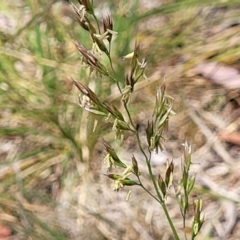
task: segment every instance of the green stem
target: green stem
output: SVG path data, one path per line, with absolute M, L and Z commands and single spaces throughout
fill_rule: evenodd
M 133 128 L 134 130 L 135 128 L 135 133 L 138 143 L 138 147 L 139 145 L 140 150 L 145 158 L 145 159 L 148 169 L 149 175 L 150 173 L 151 180 L 153 184 L 158 197 L 161 203 L 163 203 L 163 199 L 162 199 L 161 195 L 157 186 L 157 184 L 153 175 L 151 167 L 150 160 L 146 154 L 142 146 L 140 139 L 139 134 L 134 125 L 132 118 L 128 109 L 126 101 L 124 101 L 124 107 L 126 111 L 130 122 Z
M 178 236 L 177 232 L 173 224 L 171 217 L 170 217 L 166 206 L 164 200 L 163 200 L 158 188 L 154 175 L 153 175 L 151 166 L 150 162 L 145 153 L 144 150 L 143 151 L 140 141 L 138 133 L 137 136 L 140 148 L 143 153 L 144 151 L 145 158 L 146 156 L 146 161 L 150 177 L 153 184 L 159 200 L 158 202 L 160 203 L 164 211 L 165 215 L 167 218 L 169 224 L 173 233 L 175 240 L 180 240 Z
M 142 146 L 138 132 L 138 131 L 135 132 L 137 139 L 140 150 L 144 156 L 145 158 L 146 163 L 148 168 L 148 170 L 151 180 L 153 184 L 158 197 L 162 204 L 163 203 L 164 203 L 163 199 L 159 191 L 157 184 L 155 180 L 155 178 L 153 174 L 150 162 L 151 155 L 150 158 L 148 158 L 145 152 L 142 147 Z
M 162 207 L 164 211 L 165 215 L 166 216 L 168 221 L 173 233 L 175 240 L 180 240 L 180 239 L 174 226 L 170 216 L 169 215 L 167 208 L 165 204 L 166 203 L 162 204 Z
M 161 204 L 160 200 L 152 194 L 149 190 L 144 187 L 140 180 L 139 179 L 140 185 L 152 198 L 153 198 L 158 202 Z
M 120 93 L 121 94 L 122 94 L 122 90 L 121 90 L 119 82 L 113 77 L 109 75 L 108 76 L 112 81 L 113 79 L 113 82 L 117 84 L 118 89 Z
M 127 113 L 130 123 L 135 130 L 134 134 L 135 133 L 138 143 L 140 150 L 145 158 L 146 163 L 148 168 L 148 170 L 150 177 L 155 189 L 158 198 L 157 198 L 148 191 L 141 183 L 141 180 L 140 183 L 141 187 L 151 196 L 160 203 L 164 211 L 166 217 L 170 226 L 175 239 L 176 240 L 180 240 L 178 236 L 177 232 L 174 226 L 171 218 L 169 215 L 167 208 L 163 199 L 160 193 L 154 176 L 152 170 L 150 162 L 151 156 L 151 152 L 149 159 L 145 152 L 142 146 L 140 139 L 139 134 L 134 125 L 133 122 L 132 118 L 128 109 L 126 101 L 124 101 L 124 107 Z
M 187 239 L 187 235 L 185 234 L 187 234 L 185 229 L 186 225 L 186 213 L 188 209 L 188 197 L 186 189 L 184 189 L 184 198 L 185 204 L 184 202 L 185 207 L 184 205 L 183 218 L 183 224 L 185 236 L 185 239 Z M 187 208 L 186 206 L 187 203 Z
M 123 101 L 124 107 L 127 113 L 130 123 L 134 130 L 135 128 L 136 129 L 129 111 L 127 106 L 127 102 L 125 101 Z M 135 133 L 136 133 L 136 131 L 135 129 Z
M 110 64 L 112 70 L 115 76 L 115 72 L 113 67 L 112 62 L 110 55 L 111 54 L 107 54 Z
M 100 29 L 99 22 L 95 14 L 93 12 L 93 16 L 97 24 L 99 34 L 101 34 Z

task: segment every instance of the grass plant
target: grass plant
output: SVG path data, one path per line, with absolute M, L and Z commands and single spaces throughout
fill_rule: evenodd
M 147 65 L 145 58 L 140 59 L 140 47 L 138 43 L 135 43 L 134 51 L 124 56 L 126 60 L 130 59 L 130 68 L 126 74 L 119 79 L 116 76 L 113 63 L 111 56 L 111 47 L 113 36 L 118 33 L 114 31 L 112 18 L 108 15 L 102 19 L 102 23 L 97 19 L 94 10 L 93 2 L 89 0 L 81 0 L 79 6 L 74 5 L 70 0 L 69 2 L 76 15 L 76 19 L 82 28 L 88 32 L 92 39 L 93 44 L 92 51 L 88 50 L 80 43 L 76 40 L 74 40 L 76 47 L 82 56 L 82 61 L 89 70 L 89 76 L 94 72 L 98 78 L 94 81 L 100 81 L 104 77 L 114 84 L 115 84 L 121 96 L 121 101 L 118 105 L 122 105 L 124 112 L 119 111 L 117 105 L 101 100 L 90 88 L 73 79 L 75 85 L 81 93 L 79 100 L 79 105 L 90 113 L 104 117 L 106 121 L 112 125 L 112 129 L 115 133 L 115 139 L 123 140 L 125 132 L 133 133 L 139 149 L 144 157 L 149 176 L 155 193 L 146 188 L 141 178 L 141 172 L 138 166 L 138 162 L 133 154 L 131 164 L 126 164 L 120 159 L 112 146 L 104 140 L 106 155 L 104 160 L 108 167 L 108 171 L 111 172 L 113 167 L 119 167 L 123 169 L 123 173 L 110 173 L 105 175 L 114 181 L 114 190 L 118 191 L 125 186 L 139 186 L 161 205 L 170 226 L 175 239 L 180 239 L 179 235 L 175 227 L 167 207 L 167 199 L 172 184 L 175 189 L 176 198 L 179 204 L 183 220 L 183 228 L 186 229 L 186 215 L 189 209 L 189 197 L 194 185 L 195 177 L 190 177 L 189 173 L 191 162 L 191 148 L 185 142 L 184 158 L 182 165 L 182 176 L 177 181 L 174 177 L 174 165 L 173 161 L 168 161 L 165 172 L 164 177 L 159 174 L 157 178 L 154 174 L 151 163 L 151 155 L 153 151 L 163 151 L 162 142 L 164 138 L 163 133 L 168 124 L 169 117 L 172 112 L 172 105 L 173 99 L 166 94 L 166 83 L 162 83 L 161 87 L 157 90 L 155 108 L 153 112 L 152 117 L 148 122 L 146 129 L 147 150 L 144 150 L 140 135 L 139 129 L 134 122 L 132 114 L 128 106 L 131 101 L 131 96 L 134 92 L 135 85 L 143 78 L 147 79 L 145 73 L 145 69 Z M 191 239 L 195 239 L 201 228 L 204 220 L 201 216 L 202 206 L 202 200 L 196 199 L 194 203 L 194 217 L 192 225 Z M 105 66 L 93 53 L 105 54 L 109 61 L 110 67 Z M 133 174 L 137 180 L 131 179 Z M 125 83 L 119 80 L 125 78 Z M 102 25 L 103 31 L 99 30 Z M 187 240 L 187 235 L 185 232 L 185 237 Z M 93 20 L 89 20 L 92 16 Z
M 75 13 L 66 1 L 27 0 L 27 1 L 4 1 L 0 7 L 0 175 L 0 225 L 8 226 L 16 239 L 171 239 L 173 235 L 177 239 L 194 238 L 200 227 L 201 200 L 196 201 L 195 194 L 202 194 L 204 209 L 214 209 L 207 217 L 198 238 L 207 239 L 228 238 L 219 230 L 219 226 L 228 218 L 222 213 L 226 202 L 237 210 L 239 204 L 238 197 L 231 192 L 232 180 L 237 174 L 233 170 L 238 168 L 237 161 L 230 168 L 233 172 L 223 175 L 217 175 L 221 189 L 226 188 L 224 194 L 210 185 L 207 189 L 196 180 L 197 187 L 192 188 L 195 174 L 188 171 L 191 160 L 191 149 L 187 144 L 181 145 L 187 136 L 193 144 L 193 155 L 205 149 L 204 136 L 199 133 L 201 126 L 192 121 L 184 101 L 189 98 L 194 105 L 200 95 L 212 95 L 208 103 L 208 109 L 214 109 L 214 113 L 222 109 L 229 96 L 226 90 L 212 87 L 193 73 L 192 68 L 201 61 L 212 60 L 238 67 L 239 51 L 238 41 L 239 30 L 237 25 L 228 28 L 222 23 L 239 17 L 239 1 L 203 1 L 191 0 L 173 1 L 149 10 L 139 1 L 94 1 L 93 14 L 86 12 L 86 16 L 96 31 L 83 29 L 79 20 L 79 1 L 74 1 Z M 169 161 L 165 164 L 155 166 L 152 159 L 157 148 L 160 154 L 163 141 L 161 135 L 169 139 L 163 144 L 172 155 L 179 157 L 183 150 L 182 165 L 180 160 Z M 81 105 L 92 112 L 83 111 L 76 103 L 79 90 L 81 94 Z M 142 157 L 132 152 L 132 142 L 139 146 Z M 102 166 L 103 161 L 102 150 L 104 146 L 109 170 Z M 220 26 L 223 31 L 217 33 L 213 32 L 216 26 Z M 76 47 L 84 55 L 81 63 Z M 107 30 L 107 39 L 102 40 L 100 36 Z M 238 239 L 237 231 L 233 231 L 232 238 Z M 155 18 L 161 22 L 161 26 L 154 25 Z M 92 52 L 93 41 L 98 52 Z M 82 6 L 92 1 L 80 1 Z M 89 63 L 93 72 L 89 75 Z M 125 203 L 125 198 L 131 196 L 130 200 Z M 111 190 L 112 182 L 115 188 L 115 192 Z M 217 166 L 225 166 L 221 161 Z M 194 195 L 188 195 L 191 189 Z M 176 110 L 177 116 L 171 115 Z M 143 128 L 148 130 L 143 135 Z M 131 57 L 123 60 L 123 56 Z M 121 153 L 128 153 L 127 157 Z M 200 173 L 203 177 L 205 172 Z

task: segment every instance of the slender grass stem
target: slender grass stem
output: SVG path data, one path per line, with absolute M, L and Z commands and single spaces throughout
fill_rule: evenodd
M 112 62 L 110 55 L 111 54 L 107 54 L 110 64 L 112 70 L 115 76 L 115 71 L 113 67 Z
M 162 137 L 162 133 L 166 124 L 168 123 L 168 118 L 172 107 L 169 98 L 165 93 L 166 86 L 164 82 L 160 89 L 156 94 L 156 100 L 155 109 L 153 113 L 153 120 L 148 125 L 146 132 L 147 138 L 149 145 L 146 150 L 140 138 L 140 134 L 134 123 L 133 118 L 128 106 L 130 95 L 133 91 L 135 85 L 141 77 L 145 77 L 145 68 L 147 63 L 144 59 L 140 61 L 139 57 L 140 47 L 136 42 L 134 51 L 125 57 L 131 60 L 129 73 L 125 77 L 126 85 L 123 89 L 120 79 L 123 78 L 117 75 L 113 66 L 113 60 L 110 55 L 112 38 L 108 38 L 109 44 L 109 52 L 106 48 L 105 43 L 99 42 L 99 48 L 107 55 L 110 65 L 107 71 L 104 63 L 100 64 L 99 60 L 79 43 L 78 48 L 82 54 L 87 60 L 86 62 L 98 72 L 111 80 L 111 84 L 117 86 L 122 98 L 122 103 L 124 114 L 121 113 L 113 103 L 111 108 L 104 108 L 113 118 L 113 129 L 118 139 L 122 133 L 126 131 L 131 131 L 134 135 L 137 142 L 138 148 L 145 160 L 145 166 L 148 170 L 149 177 L 154 190 L 149 191 L 142 182 L 138 174 L 138 163 L 134 156 L 132 159 L 132 166 L 128 166 L 119 159 L 114 149 L 110 145 L 105 144 L 106 149 L 113 162 L 110 162 L 125 169 L 121 175 L 115 173 L 107 175 L 116 182 L 115 190 L 119 190 L 126 185 L 139 185 L 147 193 L 161 205 L 175 239 L 179 240 L 178 234 L 169 213 L 166 203 L 166 195 L 172 180 L 174 166 L 173 164 L 166 166 L 165 179 L 161 178 L 157 179 L 153 172 L 153 168 L 151 164 L 152 150 L 158 148 L 162 149 L 160 141 Z M 185 184 L 184 193 L 180 192 L 180 197 L 184 197 L 183 203 L 179 201 L 180 208 L 183 220 L 183 226 L 186 227 L 186 212 L 188 208 L 188 203 L 189 191 L 186 190 L 186 185 L 193 187 L 194 181 L 188 177 L 189 167 L 187 167 L 183 178 L 187 184 Z M 98 33 L 101 35 L 100 27 L 101 23 L 97 18 L 92 8 L 91 15 L 93 16 L 89 19 L 85 16 L 84 22 L 90 25 L 82 25 L 84 29 L 88 31 L 94 42 L 97 30 L 95 29 L 97 24 Z M 98 98 L 90 89 L 80 85 L 79 90 L 93 102 L 92 110 L 97 109 L 103 105 Z M 200 216 L 202 205 L 200 201 L 196 203 L 196 212 L 194 217 L 201 228 L 203 221 Z M 113 31 L 113 24 L 111 16 L 107 15 L 103 20 L 103 27 L 105 32 L 107 29 Z M 190 166 L 191 162 L 189 156 L 190 152 L 187 144 L 185 145 L 185 158 L 186 166 Z M 127 177 L 134 173 L 138 179 L 139 184 Z M 111 32 L 106 32 L 104 36 L 108 35 Z M 148 17 L 148 14 L 140 17 Z M 193 236 L 196 237 L 196 229 Z M 126 120 L 124 115 L 127 115 Z M 185 238 L 187 239 L 186 231 Z
M 95 20 L 97 24 L 99 35 L 101 33 L 100 30 L 99 22 L 95 14 L 93 12 L 93 17 Z
M 159 200 L 157 200 L 161 205 L 164 211 L 165 215 L 166 216 L 173 233 L 176 240 L 180 240 L 178 236 L 177 232 L 173 224 L 171 217 L 169 215 L 167 208 L 163 199 L 159 191 L 154 175 L 153 175 L 151 166 L 150 161 L 147 156 L 141 145 L 141 144 L 138 132 L 136 132 L 137 140 L 138 140 L 138 144 L 140 148 L 141 151 L 145 157 L 150 177 L 153 184 Z M 150 195 L 153 197 L 151 193 Z M 155 196 L 154 199 L 156 199 Z M 148 190 L 147 192 L 149 193 Z
M 141 187 L 152 197 L 158 202 L 161 204 L 161 203 L 158 198 L 153 195 L 149 190 L 145 188 L 140 179 L 138 175 L 138 179 Z
M 166 217 L 167 217 L 167 219 L 173 233 L 175 240 L 180 240 L 180 239 L 174 226 L 171 218 L 168 212 L 167 208 L 165 204 L 162 204 L 162 207 Z
M 140 150 L 145 158 L 145 161 L 147 165 L 149 174 L 158 198 L 157 198 L 144 187 L 141 183 L 141 180 L 140 183 L 141 187 L 152 197 L 161 204 L 170 226 L 174 236 L 176 240 L 180 240 L 178 236 L 177 232 L 174 226 L 171 218 L 168 212 L 167 208 L 163 199 L 161 195 L 158 187 L 154 176 L 152 171 L 151 162 L 150 164 L 151 155 L 148 157 L 143 148 L 140 140 L 139 133 L 136 129 L 133 122 L 131 115 L 127 106 L 127 104 L 125 100 L 124 103 L 124 107 L 127 113 L 130 123 L 135 130 L 135 132 L 134 132 L 137 139 L 138 145 L 140 149 Z

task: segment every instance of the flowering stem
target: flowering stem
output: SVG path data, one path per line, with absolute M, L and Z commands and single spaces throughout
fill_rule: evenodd
M 167 208 L 163 199 L 159 191 L 155 178 L 153 174 L 152 169 L 150 162 L 151 157 L 151 153 L 150 151 L 150 156 L 148 157 L 142 147 L 141 141 L 140 140 L 139 133 L 136 129 L 133 123 L 132 118 L 128 109 L 126 101 L 123 101 L 125 110 L 126 110 L 129 120 L 132 126 L 135 130 L 134 132 L 136 136 L 140 150 L 142 153 L 144 155 L 150 177 L 155 189 L 158 198 L 157 198 L 143 186 L 141 182 L 139 176 L 138 178 L 140 185 L 146 192 L 158 202 L 160 203 L 167 218 L 169 224 L 172 230 L 175 240 L 180 240 L 178 236 L 177 232 L 174 226 L 171 218 L 169 215 Z
M 112 70 L 115 76 L 115 72 L 113 67 L 112 62 L 110 55 L 110 54 L 111 53 L 107 54 L 110 64 Z
M 145 188 L 140 179 L 139 176 L 137 176 L 141 187 L 151 196 L 158 202 L 161 204 L 161 203 L 158 198 L 153 195 L 149 190 Z
M 180 240 L 180 239 L 174 226 L 170 216 L 169 215 L 167 208 L 165 204 L 166 203 L 162 204 L 162 207 L 164 211 L 165 215 L 167 218 L 169 224 L 172 230 L 175 240 Z
M 153 175 L 150 162 L 151 154 L 149 159 L 142 147 L 142 145 L 140 139 L 139 134 L 135 127 L 133 123 L 132 118 L 128 109 L 126 101 L 124 101 L 124 107 L 126 111 L 130 122 L 133 128 L 134 129 L 135 129 L 134 133 L 135 133 L 138 143 L 139 148 L 143 155 L 144 155 L 145 159 L 151 179 L 155 189 L 160 202 L 163 203 L 163 199 L 162 199 L 161 195 L 157 186 L 157 184 Z
M 150 194 L 150 196 L 151 196 L 160 203 L 164 211 L 165 215 L 167 218 L 169 224 L 172 230 L 175 240 L 179 240 L 179 238 L 176 230 L 174 226 L 171 218 L 169 215 L 167 208 L 163 199 L 159 191 L 154 175 L 153 175 L 151 166 L 150 161 L 151 156 L 148 158 L 146 154 L 141 145 L 140 139 L 139 136 L 138 131 L 135 132 L 137 138 L 139 147 L 141 151 L 145 157 L 146 162 L 148 169 L 151 180 L 153 184 L 158 197 L 158 199 L 154 196 L 146 189 L 143 186 L 140 181 L 140 183 L 142 188 Z

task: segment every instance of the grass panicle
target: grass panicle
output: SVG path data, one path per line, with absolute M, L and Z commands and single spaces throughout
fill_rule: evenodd
M 124 112 L 119 111 L 116 105 L 100 101 L 96 94 L 90 88 L 73 79 L 75 85 L 84 96 L 88 98 L 87 102 L 92 102 L 92 104 L 80 103 L 81 107 L 94 114 L 106 115 L 109 120 L 111 117 L 112 130 L 115 131 L 116 139 L 121 137 L 127 132 L 133 133 L 137 142 L 140 150 L 145 159 L 147 169 L 154 190 L 148 190 L 141 178 L 138 162 L 134 155 L 132 157 L 132 163 L 129 165 L 124 163 L 110 144 L 104 141 L 106 153 L 104 161 L 107 165 L 108 171 L 112 172 L 113 167 L 119 167 L 123 169 L 122 174 L 114 173 L 104 174 L 114 181 L 114 190 L 118 191 L 126 186 L 141 187 L 161 205 L 170 226 L 175 239 L 180 239 L 179 234 L 168 211 L 166 200 L 173 185 L 177 189 L 176 198 L 178 200 L 183 219 L 183 227 L 185 228 L 186 215 L 189 209 L 189 197 L 194 185 L 194 178 L 190 178 L 189 174 L 191 162 L 191 148 L 185 143 L 182 179 L 176 180 L 174 174 L 174 161 L 168 162 L 164 179 L 159 173 L 158 177 L 154 175 L 151 163 L 151 155 L 154 150 L 156 152 L 164 150 L 161 143 L 164 138 L 164 130 L 167 129 L 169 119 L 172 112 L 173 98 L 166 94 L 166 83 L 164 82 L 158 90 L 156 94 L 156 100 L 155 107 L 152 118 L 148 121 L 148 125 L 146 129 L 146 139 L 148 143 L 148 148 L 144 150 L 140 137 L 139 131 L 135 125 L 133 119 L 134 117 L 129 108 L 131 95 L 134 94 L 134 86 L 140 81 L 146 79 L 145 72 L 147 64 L 146 59 L 140 60 L 140 44 L 136 43 L 133 52 L 123 56 L 126 61 L 130 60 L 130 71 L 126 75 L 125 87 L 119 80 L 114 70 L 110 73 L 105 65 L 98 60 L 93 54 L 93 50 L 87 50 L 79 43 L 75 40 L 75 45 L 83 57 L 83 62 L 89 67 L 95 70 L 96 74 L 109 79 L 110 83 L 113 78 L 121 96 L 121 101 L 119 104 L 123 106 Z M 81 14 L 81 19 L 79 21 L 81 27 L 89 32 L 92 38 L 93 44 L 97 44 L 98 49 L 104 53 L 109 60 L 113 69 L 114 63 L 109 53 L 111 49 L 107 49 L 103 39 L 102 41 L 100 30 L 97 34 L 93 25 L 101 26 L 101 21 L 94 17 L 95 22 L 91 22 L 85 14 Z M 203 223 L 201 216 L 202 207 L 201 200 L 194 201 L 194 217 L 192 227 L 192 240 L 196 237 L 200 230 Z M 113 31 L 113 21 L 109 15 L 102 19 L 104 33 L 109 44 L 112 39 L 111 31 Z M 87 4 L 79 3 L 84 5 L 89 11 L 85 10 L 90 14 L 94 14 L 93 5 L 87 8 Z M 71 3 L 75 12 L 79 17 L 78 7 Z

